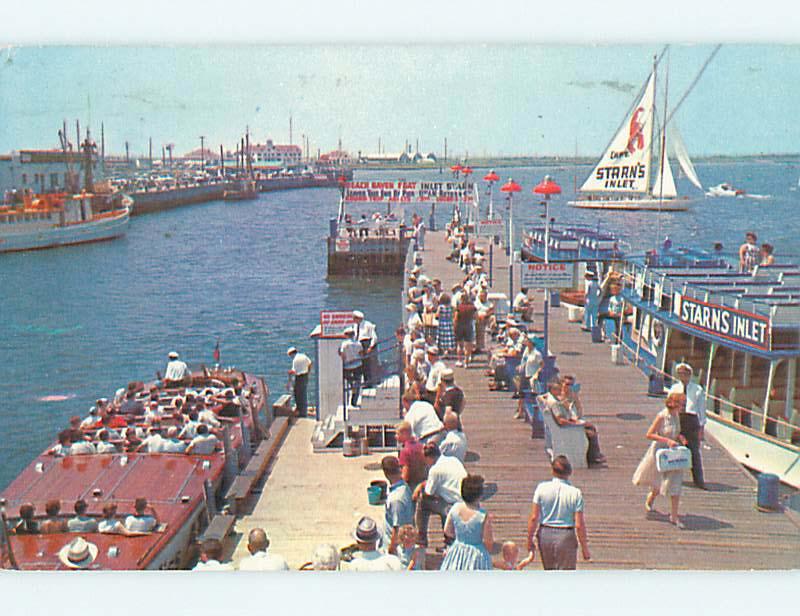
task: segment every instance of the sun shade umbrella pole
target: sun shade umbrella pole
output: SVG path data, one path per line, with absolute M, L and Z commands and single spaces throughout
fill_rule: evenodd
M 509 267 L 509 300 L 513 303 L 513 266 L 514 254 L 513 243 L 514 239 L 513 220 L 513 193 L 522 191 L 521 186 L 515 182 L 510 178 L 507 183 L 501 187 L 501 191 L 508 194 L 509 210 L 509 234 L 508 245 Z

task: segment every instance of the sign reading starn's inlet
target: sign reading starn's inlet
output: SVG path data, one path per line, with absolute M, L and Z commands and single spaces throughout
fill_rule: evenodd
M 770 325 L 768 317 L 716 304 L 705 302 L 677 294 L 674 311 L 681 323 L 693 329 L 710 334 L 756 349 L 768 351 L 771 347 Z
M 527 262 L 522 264 L 521 275 L 521 286 L 536 289 L 560 289 L 572 287 L 573 279 L 573 271 L 572 264 L 564 263 L 555 263 Z

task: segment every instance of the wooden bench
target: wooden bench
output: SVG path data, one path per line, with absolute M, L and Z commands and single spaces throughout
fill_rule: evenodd
M 274 416 L 288 416 L 294 413 L 294 409 L 292 402 L 292 394 L 287 393 L 280 396 L 273 405 L 273 410 Z
M 545 435 L 545 448 L 552 462 L 557 455 L 565 455 L 574 468 L 587 468 L 586 456 L 588 447 L 588 443 L 585 432 L 584 427 L 580 425 L 559 425 L 549 410 L 540 404 L 544 421 Z
M 223 542 L 232 529 L 235 522 L 235 516 L 231 514 L 217 514 L 212 519 L 208 526 L 198 538 L 198 543 L 202 543 L 208 540 L 215 540 Z
M 225 496 L 225 500 L 233 514 L 241 511 L 246 501 L 252 492 L 255 485 L 259 482 L 276 453 L 290 424 L 290 418 L 286 416 L 280 416 L 273 421 L 269 435 L 260 442 L 256 450 L 243 471 L 233 481 Z

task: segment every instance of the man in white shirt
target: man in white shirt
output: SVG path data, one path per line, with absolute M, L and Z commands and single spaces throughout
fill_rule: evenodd
M 442 431 L 443 425 L 436 413 L 434 406 L 425 400 L 416 400 L 410 406 L 404 416 L 404 420 L 411 425 L 413 436 L 424 443 L 430 441 L 439 442 L 442 437 Z
M 692 455 L 692 473 L 694 484 L 698 489 L 707 490 L 704 480 L 700 444 L 704 436 L 704 428 L 706 421 L 706 395 L 704 389 L 698 384 L 692 381 L 693 369 L 689 364 L 682 362 L 676 366 L 676 374 L 679 380 L 670 388 L 669 393 L 683 393 L 686 397 L 685 412 L 680 414 L 681 435 L 685 438 Z
M 223 551 L 223 547 L 220 541 L 216 539 L 208 539 L 201 545 L 200 552 L 200 558 L 198 562 L 192 570 L 202 572 L 227 571 L 233 571 L 233 566 L 229 563 L 220 563 Z
M 127 516 L 125 520 L 125 528 L 130 531 L 146 533 L 151 532 L 158 526 L 158 517 L 157 513 L 153 507 L 149 506 L 146 498 L 140 497 L 135 500 L 134 506 L 135 514 Z M 149 509 L 150 513 L 146 513 Z
M 531 556 L 534 552 L 534 537 L 538 542 L 544 570 L 558 569 L 567 570 L 576 570 L 577 558 L 577 546 L 581 547 L 584 560 L 591 560 L 584 517 L 584 500 L 581 491 L 569 482 L 572 471 L 572 466 L 566 456 L 561 455 L 554 458 L 552 464 L 553 480 L 539 484 L 535 490 L 531 512 L 528 523 L 528 550 Z
M 380 552 L 377 547 L 381 534 L 376 523 L 372 518 L 364 516 L 359 521 L 353 534 L 359 550 L 355 553 L 352 561 L 341 568 L 350 571 L 399 571 L 403 569 L 403 565 L 397 556 Z
M 443 456 L 451 456 L 457 458 L 463 465 L 467 451 L 467 438 L 463 431 L 459 430 L 459 418 L 454 412 L 447 412 L 444 417 L 444 428 L 446 432 L 445 436 L 440 445 L 440 451 Z
M 274 554 L 268 552 L 270 541 L 264 529 L 260 528 L 254 528 L 249 533 L 247 546 L 250 556 L 244 558 L 239 562 L 238 569 L 241 571 L 284 571 L 289 569 L 288 565 L 284 557 Z
M 209 455 L 213 454 L 216 448 L 218 441 L 217 437 L 209 432 L 208 426 L 204 424 L 197 425 L 196 437 L 191 441 L 185 452 L 186 454 Z
M 186 444 L 178 438 L 178 426 L 170 426 L 167 431 L 167 438 L 162 440 L 161 449 L 162 453 L 184 453 L 186 448 Z
M 71 434 L 71 445 L 69 451 L 69 455 L 93 455 L 97 453 L 94 445 L 89 441 L 82 438 L 77 434 Z
M 485 342 L 485 334 L 487 329 L 492 329 L 492 325 L 494 310 L 494 305 L 488 298 L 488 292 L 486 288 L 482 286 L 479 290 L 478 295 L 474 303 L 477 310 L 476 322 L 476 353 L 484 351 L 486 347 Z
M 345 339 L 340 346 L 338 353 L 341 358 L 343 366 L 343 378 L 348 384 L 350 391 L 350 405 L 357 408 L 363 370 L 362 347 L 355 339 L 355 328 L 349 327 L 344 331 Z
M 191 384 L 191 373 L 186 363 L 180 360 L 177 352 L 173 351 L 168 354 L 169 361 L 167 365 L 164 377 L 165 386 L 170 387 L 179 387 Z
M 210 409 L 205 407 L 205 403 L 201 399 L 196 405 L 198 422 L 205 424 L 210 428 L 220 428 L 222 424 L 216 414 Z
M 528 297 L 528 288 L 522 287 L 515 297 L 513 303 L 513 311 L 525 322 L 533 322 L 533 302 Z
M 426 382 L 423 398 L 432 404 L 436 402 L 436 397 L 439 385 L 441 381 L 442 374 L 447 368 L 446 364 L 439 359 L 439 349 L 435 346 L 427 348 L 427 358 L 431 365 Z
M 164 440 L 160 433 L 160 425 L 153 425 L 149 430 L 148 435 L 137 448 L 136 451 L 146 453 L 163 453 Z
M 302 417 L 307 417 L 307 389 L 310 370 L 313 363 L 307 355 L 298 351 L 296 347 L 291 347 L 287 350 L 287 354 L 292 360 L 292 365 L 289 374 L 294 379 L 293 392 L 297 416 Z
M 417 505 L 415 515 L 415 522 L 419 535 L 418 544 L 427 548 L 428 542 L 427 530 L 431 514 L 439 515 L 443 529 L 446 517 L 451 506 L 462 499 L 461 492 L 461 482 L 467 475 L 467 471 L 457 457 L 441 455 L 440 449 L 436 443 L 429 442 L 423 446 L 423 453 L 426 463 L 429 467 L 427 479 L 418 485 L 414 492 L 413 498 Z

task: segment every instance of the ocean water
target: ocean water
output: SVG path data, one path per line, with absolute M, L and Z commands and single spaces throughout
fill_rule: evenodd
M 329 218 L 336 213 L 338 194 L 336 188 L 262 194 L 257 201 L 235 203 L 215 202 L 134 218 L 124 239 L 99 244 L 0 256 L 0 401 L 0 486 L 6 486 L 75 414 L 85 415 L 96 397 L 108 397 L 131 380 L 146 380 L 165 367 L 167 352 L 177 349 L 187 361 L 212 363 L 213 348 L 219 338 L 223 363 L 264 375 L 275 397 L 286 389 L 288 361 L 284 351 L 290 343 L 313 355 L 313 345 L 308 336 L 323 309 L 361 309 L 377 324 L 380 338 L 390 337 L 400 318 L 399 278 L 327 280 L 325 243 Z M 669 235 L 675 244 L 708 247 L 717 240 L 734 253 L 746 230 L 756 230 L 760 239 L 774 244 L 778 260 L 800 251 L 797 240 L 800 228 L 797 164 L 778 163 L 698 164 L 698 173 L 707 186 L 726 181 L 754 193 L 772 195 L 768 200 L 698 198 L 687 213 L 599 213 L 567 207 L 575 177 L 580 184 L 591 169 L 587 166 L 540 167 L 498 170 L 504 181 L 511 176 L 524 187 L 515 200 L 515 223 L 538 222 L 542 210 L 530 190 L 546 174 L 553 175 L 565 192 L 552 203 L 551 214 L 560 224 L 579 222 L 611 228 L 640 251 Z M 358 172 L 357 179 L 451 179 L 449 172 L 427 171 Z M 438 208 L 439 225 L 449 219 L 451 208 Z M 428 214 L 426 207 L 407 207 L 406 213 Z M 504 202 L 496 191 L 498 211 L 505 212 Z M 688 188 L 678 179 L 680 191 L 699 196 Z

